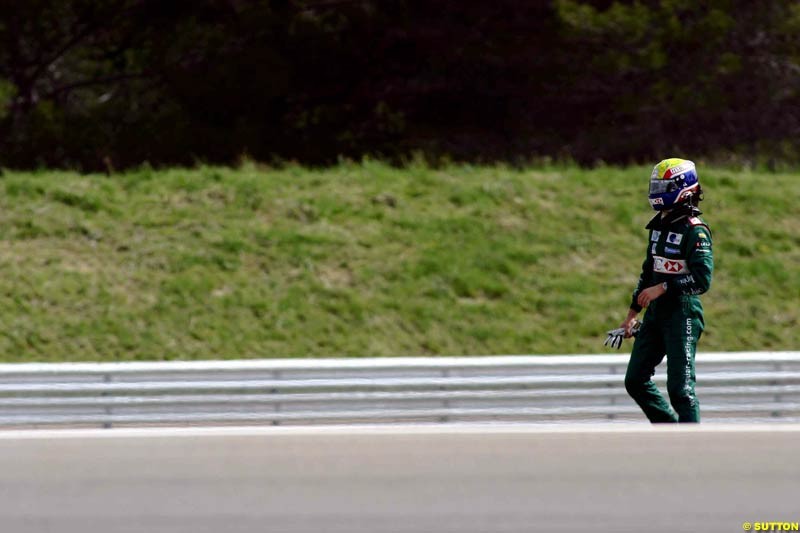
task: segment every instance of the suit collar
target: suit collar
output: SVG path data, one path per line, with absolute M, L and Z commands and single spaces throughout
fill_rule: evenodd
M 680 220 L 686 218 L 700 215 L 701 211 L 697 208 L 690 205 L 685 205 L 671 210 L 663 219 L 660 212 L 647 224 L 646 229 L 659 229 L 671 225 Z

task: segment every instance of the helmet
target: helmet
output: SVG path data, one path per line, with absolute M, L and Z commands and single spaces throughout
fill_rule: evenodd
M 668 158 L 654 166 L 650 179 L 649 198 L 650 206 L 659 211 L 672 208 L 687 201 L 699 192 L 699 182 L 695 166 L 692 161 L 676 158 Z

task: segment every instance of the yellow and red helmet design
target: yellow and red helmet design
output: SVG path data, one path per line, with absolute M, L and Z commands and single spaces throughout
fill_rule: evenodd
M 679 204 L 687 201 L 699 190 L 699 182 L 695 165 L 692 161 L 678 158 L 669 158 L 663 160 L 654 166 L 650 179 L 649 198 L 650 205 L 656 210 L 670 209 Z

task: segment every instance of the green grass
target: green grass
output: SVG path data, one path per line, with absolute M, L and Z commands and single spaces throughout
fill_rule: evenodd
M 647 244 L 644 226 L 652 215 L 644 196 L 649 169 L 550 167 L 520 170 L 501 167 L 450 166 L 436 171 L 418 163 L 401 170 L 370 161 L 322 170 L 256 167 L 156 171 L 144 169 L 108 177 L 60 172 L 5 173 L 0 180 L 0 358 L 9 361 L 121 360 L 453 354 L 602 353 L 604 333 L 623 319 Z M 700 350 L 797 349 L 800 345 L 800 251 L 800 175 L 700 168 L 707 199 L 703 206 L 714 233 L 716 270 L 711 292 L 704 296 L 707 326 Z

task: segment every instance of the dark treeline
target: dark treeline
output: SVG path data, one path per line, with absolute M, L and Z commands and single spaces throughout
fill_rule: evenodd
M 516 0 L 296 0 L 292 1 L 202 0 L 0 0 L 0 165 L 13 167 L 60 166 L 89 170 L 150 164 L 230 163 L 245 155 L 262 161 L 291 159 L 315 165 L 368 154 L 395 160 L 415 152 L 458 159 L 522 161 L 541 156 L 576 159 L 581 162 L 653 160 L 674 153 L 709 156 L 732 153 L 797 160 L 800 135 L 800 4 L 795 0 L 642 0 L 638 1 Z

